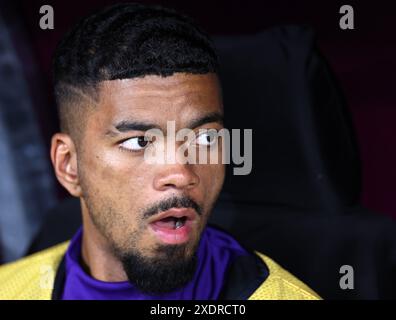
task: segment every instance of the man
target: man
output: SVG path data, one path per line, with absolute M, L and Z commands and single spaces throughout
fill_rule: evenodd
M 191 161 L 183 162 L 180 146 L 183 141 L 166 140 L 146 134 L 156 129 L 170 136 L 169 123 L 173 123 L 176 130 L 189 129 L 193 134 L 188 152 L 206 150 L 210 156 L 216 152 L 221 155 L 225 152 L 219 136 L 209 134 L 223 130 L 223 109 L 216 54 L 206 34 L 186 17 L 164 8 L 132 4 L 122 4 L 107 8 L 81 21 L 61 42 L 54 56 L 54 82 L 62 132 L 52 137 L 51 158 L 58 181 L 74 196 L 80 198 L 83 226 L 70 242 L 62 244 L 0 268 L 0 298 L 21 299 L 319 299 L 316 294 L 266 256 L 246 249 L 231 236 L 205 224 L 221 190 L 225 173 L 223 162 L 205 163 Z M 166 152 L 166 160 L 173 157 L 173 161 L 149 161 L 149 157 L 161 144 Z

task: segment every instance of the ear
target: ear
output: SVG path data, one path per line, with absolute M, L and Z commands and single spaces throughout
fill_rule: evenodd
M 69 135 L 61 133 L 57 133 L 52 137 L 51 144 L 51 160 L 54 168 L 55 174 L 58 180 L 62 185 L 62 186 L 68 190 L 70 194 L 76 197 L 80 197 L 82 192 L 79 181 L 77 166 L 77 157 L 75 145 L 73 141 Z

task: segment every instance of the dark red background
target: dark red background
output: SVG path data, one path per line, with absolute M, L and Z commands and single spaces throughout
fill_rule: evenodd
M 298 23 L 312 26 L 317 34 L 319 45 L 333 69 L 345 92 L 356 128 L 362 162 L 363 184 L 362 201 L 369 209 L 396 217 L 396 202 L 392 201 L 396 193 L 396 149 L 396 124 L 396 44 L 395 37 L 396 5 L 379 1 L 372 2 L 314 1 L 281 1 L 212 1 L 208 2 L 196 1 L 155 1 L 158 3 L 175 8 L 194 17 L 210 34 L 239 34 L 256 32 L 273 25 Z M 53 50 L 57 42 L 67 29 L 79 18 L 95 9 L 117 1 L 82 0 L 77 2 L 63 1 L 27 1 L 19 0 L 17 5 L 27 31 L 28 40 L 33 49 L 34 55 L 33 60 L 37 61 L 43 77 L 44 87 L 48 89 L 48 103 L 51 107 L 39 112 L 45 136 L 48 142 L 50 135 L 56 128 L 56 114 L 50 90 L 50 61 Z M 339 8 L 344 4 L 352 5 L 355 12 L 355 30 L 340 30 L 339 25 Z M 40 18 L 39 7 L 45 4 L 53 5 L 55 15 L 55 30 L 41 30 L 38 23 Z M 38 87 L 32 85 L 33 91 Z

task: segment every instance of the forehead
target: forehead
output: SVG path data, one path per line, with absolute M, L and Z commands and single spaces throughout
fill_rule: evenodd
M 186 120 L 191 117 L 210 112 L 222 112 L 221 91 L 218 78 L 215 74 L 210 73 L 201 75 L 178 73 L 168 77 L 154 76 L 146 76 L 143 78 L 137 78 L 121 80 L 104 81 L 100 87 L 100 94 L 99 105 L 95 113 L 99 113 L 99 117 L 105 122 L 110 122 L 121 121 L 130 118 L 134 119 L 155 121 L 159 122 L 169 120 L 181 121 Z

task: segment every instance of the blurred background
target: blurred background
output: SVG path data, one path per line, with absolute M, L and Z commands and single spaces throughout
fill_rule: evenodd
M 315 32 L 315 44 L 322 54 L 341 90 L 349 114 L 359 159 L 354 168 L 359 176 L 358 202 L 376 215 L 383 216 L 393 222 L 396 217 L 396 170 L 394 166 L 396 162 L 396 43 L 394 35 L 396 12 L 396 6 L 389 1 L 364 2 L 360 1 L 317 1 L 311 0 L 289 1 L 284 0 L 246 1 L 139 1 L 146 3 L 155 3 L 174 8 L 192 17 L 221 44 L 222 37 L 240 37 L 257 34 L 273 27 L 292 24 L 307 26 Z M 80 18 L 103 6 L 122 1 L 88 0 L 74 1 L 0 0 L 0 163 L 2 171 L 0 182 L 0 261 L 5 262 L 14 260 L 25 255 L 51 212 L 67 195 L 54 178 L 49 158 L 50 136 L 58 130 L 57 114 L 52 92 L 51 75 L 51 57 L 57 43 L 67 30 Z M 341 30 L 339 26 L 340 8 L 344 3 L 354 7 L 355 30 Z M 40 15 L 39 10 L 42 5 L 51 5 L 54 10 L 54 30 L 42 30 L 39 26 Z

